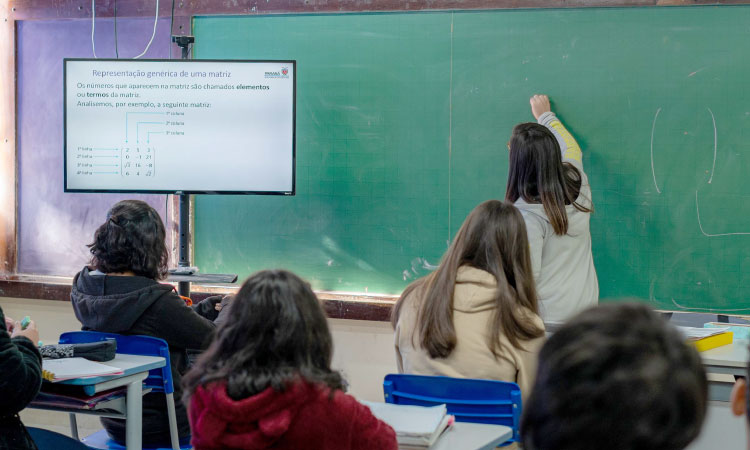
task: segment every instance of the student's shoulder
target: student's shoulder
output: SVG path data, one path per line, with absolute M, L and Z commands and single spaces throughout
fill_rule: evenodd
M 520 199 L 513 205 L 518 209 L 522 216 L 527 227 L 527 232 L 541 235 L 542 237 L 546 236 L 549 227 L 551 227 L 548 216 L 547 215 L 542 204 L 530 204 Z
M 379 421 L 371 411 L 369 407 L 358 401 L 355 397 L 340 390 L 336 390 L 331 397 L 329 390 L 325 395 L 330 399 L 326 408 L 332 416 L 338 416 L 341 421 L 352 422 L 357 423 L 360 427 L 366 424 L 376 425 Z
M 188 307 L 184 299 L 177 294 L 172 286 L 158 283 L 152 286 L 150 294 L 154 296 L 155 300 L 151 308 L 162 312 L 167 311 L 171 311 Z

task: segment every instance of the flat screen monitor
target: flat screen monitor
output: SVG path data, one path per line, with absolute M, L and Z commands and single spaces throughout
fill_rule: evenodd
M 112 192 L 295 195 L 295 137 L 296 61 L 64 59 L 64 191 L 69 192 Z

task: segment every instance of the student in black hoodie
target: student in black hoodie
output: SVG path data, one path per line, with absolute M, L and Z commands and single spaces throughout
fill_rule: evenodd
M 167 275 L 168 252 L 165 241 L 165 227 L 157 211 L 143 201 L 125 200 L 114 205 L 107 214 L 107 220 L 96 230 L 93 243 L 88 245 L 93 259 L 73 280 L 71 299 L 76 316 L 82 324 L 82 329 L 131 335 L 146 335 L 164 339 L 169 345 L 177 420 L 181 443 L 189 442 L 190 430 L 186 410 L 181 400 L 181 376 L 188 370 L 187 349 L 203 350 L 208 345 L 221 309 L 220 296 L 211 297 L 191 307 L 190 301 L 179 296 L 171 285 L 158 283 Z M 143 397 L 143 446 L 170 446 L 170 440 L 166 401 L 163 393 L 149 393 Z M 102 418 L 102 424 L 112 438 L 122 445 L 125 441 L 125 420 Z
M 2 309 L 0 309 L 0 449 L 24 450 L 37 448 L 21 421 L 18 414 L 38 394 L 42 381 L 42 359 L 36 345 L 38 338 L 38 332 L 33 321 L 23 330 L 20 324 L 4 316 Z

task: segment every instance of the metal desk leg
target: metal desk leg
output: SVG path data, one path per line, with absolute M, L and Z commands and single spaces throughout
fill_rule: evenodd
M 77 426 L 77 422 L 76 417 L 74 413 L 70 413 L 69 416 L 71 431 L 71 437 L 76 440 L 80 441 Z
M 147 373 L 143 373 L 141 377 L 127 384 L 126 411 L 127 415 L 126 420 L 126 450 L 141 450 L 142 446 L 142 381 L 147 377 Z

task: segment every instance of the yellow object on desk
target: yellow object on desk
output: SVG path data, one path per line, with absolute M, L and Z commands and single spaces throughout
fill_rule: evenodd
M 699 339 L 690 341 L 695 345 L 696 349 L 700 352 L 708 350 L 722 346 L 730 344 L 733 342 L 733 332 L 726 332 Z

